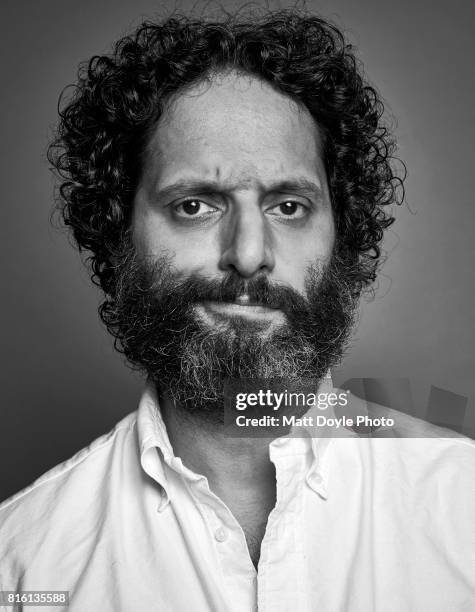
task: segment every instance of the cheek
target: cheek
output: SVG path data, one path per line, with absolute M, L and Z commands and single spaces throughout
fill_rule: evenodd
M 190 235 L 184 239 L 181 237 L 170 242 L 169 251 L 173 253 L 173 261 L 177 270 L 189 274 L 193 273 L 212 274 L 216 275 L 218 267 L 217 264 L 220 256 L 218 242 L 210 237 L 206 239 L 200 238 L 195 235 Z
M 180 272 L 188 273 L 203 271 L 212 267 L 212 262 L 217 261 L 219 256 L 219 250 L 218 241 L 209 236 L 205 239 L 198 233 L 193 231 L 176 233 L 163 220 L 155 215 L 136 215 L 133 222 L 133 240 L 138 251 L 146 257 L 157 259 L 161 256 L 166 255 L 170 257 L 172 265 Z
M 306 246 L 313 263 L 319 261 L 324 265 L 330 262 L 334 248 L 335 242 L 335 224 L 332 210 L 329 205 L 324 214 L 319 217 L 316 222 L 313 234 L 313 240 L 309 239 Z
M 275 245 L 276 253 L 276 275 L 278 280 L 288 284 L 293 288 L 301 293 L 305 291 L 306 276 L 308 267 L 317 263 L 323 266 L 328 265 L 331 259 L 335 242 L 335 230 L 332 214 L 321 219 L 296 239 L 281 242 Z

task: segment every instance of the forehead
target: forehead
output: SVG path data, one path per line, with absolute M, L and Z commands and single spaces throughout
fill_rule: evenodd
M 249 186 L 255 182 L 275 181 L 276 177 L 282 179 L 299 177 L 313 179 L 324 171 L 321 156 L 322 145 L 318 127 L 307 109 L 286 95 L 275 90 L 271 85 L 252 76 L 230 72 L 225 74 L 215 75 L 175 95 L 168 103 L 148 143 L 145 168 L 145 173 L 151 173 L 156 181 L 162 183 L 180 179 L 185 171 L 192 178 L 209 178 Z

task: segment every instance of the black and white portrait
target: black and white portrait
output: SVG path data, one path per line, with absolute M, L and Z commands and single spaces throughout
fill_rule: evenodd
M 452 7 L 439 3 L 350 2 L 177 4 L 145 1 L 134 3 L 11 3 L 2 8 L 3 278 L 3 337 L 0 466 L 0 609 L 30 605 L 72 610 L 205 612 L 290 611 L 468 611 L 474 607 L 475 414 L 472 306 L 473 227 L 473 9 L 467 1 Z

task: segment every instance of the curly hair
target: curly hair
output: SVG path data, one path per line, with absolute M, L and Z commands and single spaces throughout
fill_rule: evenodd
M 376 90 L 366 83 L 357 59 L 337 27 L 320 18 L 293 9 L 268 13 L 258 17 L 227 16 L 222 22 L 174 15 L 160 23 L 144 22 L 133 34 L 118 40 L 111 55 L 95 56 L 80 68 L 73 96 L 62 105 L 56 136 L 48 151 L 48 158 L 61 178 L 59 209 L 64 223 L 69 227 L 80 250 L 88 251 L 93 280 L 108 295 L 113 294 L 115 261 L 129 227 L 135 191 L 139 180 L 146 143 L 170 96 L 217 71 L 236 69 L 266 81 L 307 108 L 320 128 L 324 145 L 324 159 L 335 218 L 338 245 L 355 271 L 355 284 L 359 292 L 374 281 L 381 256 L 380 244 L 384 231 L 395 220 L 385 207 L 403 201 L 403 185 L 393 166 L 395 142 L 383 119 L 384 106 Z

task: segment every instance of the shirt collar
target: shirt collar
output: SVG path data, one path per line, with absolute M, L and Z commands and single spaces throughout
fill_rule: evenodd
M 162 511 L 169 503 L 169 488 L 164 463 L 173 469 L 182 472 L 184 467 L 179 459 L 175 457 L 161 413 L 157 394 L 155 386 L 150 381 L 145 388 L 139 404 L 137 416 L 137 426 L 141 465 L 145 473 L 161 487 L 161 500 L 157 510 Z M 326 499 L 328 495 L 327 485 L 328 481 L 328 451 L 333 439 L 329 437 L 315 437 L 315 431 L 309 427 L 299 428 L 299 433 L 293 436 L 278 438 L 272 441 L 269 446 L 270 456 L 277 455 L 301 454 L 311 451 L 311 464 L 305 478 L 307 485 L 322 498 Z M 331 377 L 329 372 L 320 386 L 319 391 L 333 388 Z M 315 410 L 311 409 L 307 415 Z
M 327 499 L 328 495 L 328 477 L 329 475 L 328 464 L 329 449 L 333 441 L 333 437 L 327 436 L 317 436 L 315 427 L 307 426 L 292 428 L 288 437 L 278 438 L 272 442 L 270 446 L 271 450 L 280 446 L 287 447 L 289 453 L 295 454 L 298 452 L 308 452 L 309 446 L 311 451 L 311 463 L 305 478 L 306 484 L 323 499 Z M 318 393 L 330 393 L 333 389 L 333 384 L 330 371 L 329 370 L 319 386 Z M 307 411 L 306 415 L 316 417 L 320 412 L 317 407 L 312 407 Z
M 139 404 L 137 418 L 137 426 L 141 465 L 146 474 L 160 485 L 162 494 L 158 510 L 163 510 L 169 502 L 168 484 L 163 462 L 170 463 L 174 457 L 173 451 L 160 410 L 158 399 L 155 387 L 152 383 L 148 383 L 143 393 Z

